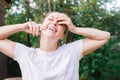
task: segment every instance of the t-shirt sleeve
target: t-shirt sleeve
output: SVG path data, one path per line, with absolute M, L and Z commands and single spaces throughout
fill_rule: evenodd
M 69 51 L 73 53 L 75 57 L 76 56 L 79 60 L 83 57 L 83 40 L 78 40 L 67 44 L 67 49 L 68 47 Z
M 30 51 L 30 47 L 28 47 L 20 43 L 16 43 L 16 45 L 14 53 L 14 60 L 18 61 L 19 60 L 26 57 L 28 54 L 26 54 Z

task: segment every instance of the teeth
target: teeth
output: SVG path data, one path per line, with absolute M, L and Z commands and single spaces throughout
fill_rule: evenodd
M 49 29 L 55 32 L 57 31 L 53 28 L 51 27 L 50 27 Z

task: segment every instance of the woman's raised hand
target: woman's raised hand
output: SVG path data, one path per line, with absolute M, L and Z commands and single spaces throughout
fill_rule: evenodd
M 30 21 L 25 23 L 24 23 L 22 27 L 22 31 L 24 31 L 33 35 L 33 36 L 37 36 L 41 34 L 40 31 L 44 29 L 46 29 L 41 25 L 43 24 L 37 24 L 36 22 Z
M 58 24 L 62 24 L 66 25 L 69 30 L 69 31 L 73 32 L 73 31 L 75 28 L 71 20 L 67 15 L 63 14 L 58 17 L 57 18 Z

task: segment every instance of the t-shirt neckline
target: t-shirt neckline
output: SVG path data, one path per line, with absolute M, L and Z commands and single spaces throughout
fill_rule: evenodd
M 55 51 L 45 51 L 40 48 L 36 48 L 37 52 L 38 50 L 38 55 L 40 55 L 51 56 L 57 54 L 57 53 L 59 49 L 58 47 Z

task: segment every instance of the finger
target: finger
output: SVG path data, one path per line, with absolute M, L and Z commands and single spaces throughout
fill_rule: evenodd
M 42 24 L 38 24 L 38 25 L 41 29 L 43 26 Z
M 35 27 L 34 22 L 30 21 L 30 25 L 32 26 L 30 26 L 32 30 L 31 31 L 31 32 L 34 37 L 35 33 Z
M 34 24 L 36 28 L 35 33 L 36 36 L 38 36 L 39 29 L 39 25 L 38 27 L 37 23 Z
M 32 34 L 33 30 L 33 28 L 31 22 L 29 22 L 28 25 L 30 33 Z
M 39 26 L 39 30 L 41 33 L 41 30 L 42 24 L 37 24 Z
M 38 26 L 37 25 L 35 22 L 32 23 L 33 27 L 33 36 L 35 36 L 37 31 Z
M 38 24 L 39 27 L 43 26 L 41 25 L 43 24 Z
M 39 37 L 41 34 L 41 32 L 38 32 Z
M 66 21 L 66 19 L 62 17 L 57 19 L 56 18 L 57 22 Z
M 63 24 L 67 25 L 66 21 L 62 21 L 57 24 Z

